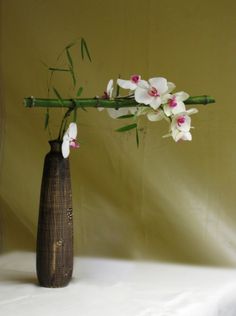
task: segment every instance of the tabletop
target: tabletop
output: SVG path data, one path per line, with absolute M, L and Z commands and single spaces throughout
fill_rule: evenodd
M 39 316 L 69 315 L 74 316 L 183 316 L 236 316 L 236 269 L 217 268 L 171 264 L 166 263 L 124 260 L 101 258 L 75 257 L 74 262 L 74 272 L 72 281 L 67 287 L 58 289 L 43 288 L 38 286 L 35 274 L 35 253 L 14 252 L 0 256 L 0 316 L 26 316 L 30 315 Z

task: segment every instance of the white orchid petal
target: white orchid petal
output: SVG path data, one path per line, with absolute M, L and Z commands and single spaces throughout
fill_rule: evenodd
M 113 89 L 113 79 L 109 80 L 109 81 L 107 85 L 106 91 L 109 96 L 110 94 L 111 89 Z
M 150 108 L 148 107 L 139 107 L 136 115 L 138 116 L 145 115 L 150 111 Z
M 195 114 L 199 112 L 198 109 L 194 108 L 192 108 L 186 111 L 188 115 L 190 115 Z
M 159 97 L 152 97 L 152 99 L 150 103 L 150 106 L 155 110 L 159 108 L 161 104 L 161 98 Z
M 67 130 L 64 135 L 63 137 L 63 141 L 70 141 L 70 137 L 68 131 L 69 130 Z
M 127 115 L 129 112 L 129 108 L 127 107 L 123 108 L 121 108 L 117 110 L 113 108 L 108 108 L 107 110 L 110 117 L 114 119 L 118 118 L 120 116 Z
M 169 93 L 167 93 L 160 96 L 160 97 L 162 101 L 162 104 L 169 102 L 167 101 L 172 98 L 172 95 Z
M 192 136 L 190 132 L 185 132 L 187 133 L 184 133 L 181 139 L 183 140 L 190 141 L 192 140 Z
M 76 123 L 72 122 L 73 123 L 70 123 L 68 130 L 69 137 L 73 139 L 76 139 L 77 133 L 77 127 Z
M 70 150 L 70 145 L 69 140 L 63 140 L 62 146 L 61 150 L 62 148 L 62 154 L 64 158 L 67 158 L 69 156 Z
M 123 107 L 118 110 L 118 111 L 120 114 L 120 116 L 124 115 L 128 115 L 130 110 L 130 108 L 128 107 Z
M 137 88 L 137 84 L 130 82 L 130 88 L 129 89 L 133 91 Z
M 162 136 L 162 138 L 167 138 L 172 136 L 172 134 L 170 133 L 167 134 Z
M 148 90 L 146 89 L 140 88 L 139 85 L 135 91 L 135 95 L 134 95 L 136 102 L 145 104 L 146 105 L 150 104 L 153 98 L 153 97 L 148 94 Z
M 175 115 L 182 112 L 186 112 L 186 108 L 184 103 L 182 101 L 178 101 L 176 106 L 172 108 L 168 106 L 172 111 L 173 114 Z
M 149 89 L 150 87 L 149 83 L 148 82 L 144 80 L 140 80 L 137 85 L 139 87 L 145 89 Z
M 163 112 L 159 111 L 157 112 L 153 111 L 149 111 L 151 112 L 147 113 L 147 118 L 151 121 L 159 121 L 163 119 Z
M 135 114 L 138 112 L 138 108 L 136 107 L 129 107 L 129 112 L 134 115 Z
M 108 108 L 107 110 L 108 114 L 111 118 L 115 119 L 119 116 L 120 116 L 118 112 L 118 110 L 111 108 L 112 109 Z
M 177 142 L 182 138 L 184 133 L 176 129 L 175 128 L 172 132 L 172 136 L 175 141 Z
M 112 100 L 113 88 L 114 87 L 112 87 L 109 92 L 108 95 L 110 100 L 111 98 Z
M 182 125 L 178 127 L 178 129 L 184 132 L 189 132 L 189 131 L 191 127 L 191 119 L 190 117 L 186 115 L 185 118 L 185 123 L 181 124 Z
M 185 113 L 187 112 L 183 112 L 183 113 L 178 114 L 173 117 L 172 119 L 171 126 L 171 130 L 173 131 L 177 129 L 178 130 L 184 132 L 188 132 L 190 130 L 191 126 L 191 118 Z M 179 118 L 181 117 L 184 116 L 185 121 L 183 123 L 179 124 L 178 121 Z
M 117 79 L 117 83 L 120 87 L 124 89 L 135 90 L 137 88 L 137 84 L 134 83 L 129 80 Z
M 173 91 L 176 87 L 174 83 L 170 82 L 167 82 L 168 89 L 167 92 L 169 93 Z
M 163 108 L 164 111 L 167 116 L 171 116 L 172 114 L 172 110 L 169 106 L 168 104 L 165 104 Z
M 149 84 L 150 82 L 151 86 L 156 88 L 160 94 L 163 94 L 167 92 L 168 90 L 167 80 L 165 78 L 161 77 L 155 77 L 157 78 L 153 78 L 149 79 Z
M 183 126 L 182 124 L 180 128 L 179 126 L 179 130 L 185 133 L 188 132 L 189 132 L 189 131 L 191 127 L 191 126 L 187 124 L 183 124 Z
M 188 99 L 189 98 L 189 94 L 185 93 L 187 92 L 181 91 L 180 92 L 174 93 L 174 97 L 175 96 L 177 101 L 184 101 Z

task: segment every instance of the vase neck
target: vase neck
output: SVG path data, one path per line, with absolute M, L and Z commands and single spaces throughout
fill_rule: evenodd
M 51 152 L 56 152 L 60 153 L 61 151 L 62 141 L 56 140 L 53 140 L 49 141 L 49 143 L 51 148 Z

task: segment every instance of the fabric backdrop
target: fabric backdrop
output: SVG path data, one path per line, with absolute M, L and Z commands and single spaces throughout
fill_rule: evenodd
M 83 97 L 102 95 L 109 79 L 124 78 L 136 73 L 147 79 L 156 76 L 163 76 L 177 85 L 177 91 L 183 90 L 192 95 L 209 94 L 217 99 L 216 105 L 199 106 L 200 113 L 192 117 L 194 126 L 192 142 L 175 143 L 172 139 L 161 138 L 169 131 L 166 122 L 153 123 L 142 119 L 143 129 L 138 150 L 136 146 L 134 133 L 119 134 L 113 130 L 123 124 L 108 117 L 107 113 L 93 109 L 78 112 L 80 149 L 70 154 L 73 194 L 75 242 L 76 254 L 85 255 L 149 259 L 200 264 L 234 266 L 236 262 L 236 211 L 236 175 L 235 120 L 236 21 L 235 16 L 236 2 L 232 0 L 219 1 L 187 0 L 174 1 L 138 0 L 103 1 L 53 0 L 1 0 L 1 29 L 0 158 L 0 235 L 2 252 L 17 249 L 34 250 L 36 236 L 40 186 L 44 156 L 49 151 L 48 133 L 44 131 L 44 109 L 24 109 L 23 98 L 28 96 L 47 97 L 47 71 L 43 63 L 55 67 L 57 56 L 68 43 L 81 36 L 87 40 L 93 62 L 81 61 L 79 46 L 75 46 L 71 51 L 75 60 L 80 83 L 84 88 Z M 66 73 L 59 73 L 53 84 L 65 98 L 72 93 L 70 81 Z M 51 129 L 55 136 L 62 113 L 61 109 L 51 111 Z

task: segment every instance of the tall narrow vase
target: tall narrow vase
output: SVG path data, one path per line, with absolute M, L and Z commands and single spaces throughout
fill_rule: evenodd
M 49 142 L 51 149 L 45 158 L 41 189 L 40 203 L 38 223 L 37 248 L 36 264 L 37 266 L 37 273 L 39 284 L 44 287 L 63 287 L 67 285 L 72 277 L 73 263 L 73 232 L 72 209 L 72 199 L 70 175 L 69 163 L 69 159 L 64 159 L 61 152 L 61 142 L 56 140 Z

